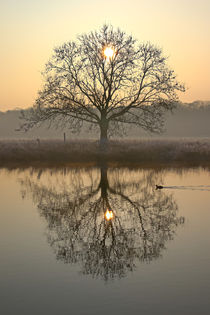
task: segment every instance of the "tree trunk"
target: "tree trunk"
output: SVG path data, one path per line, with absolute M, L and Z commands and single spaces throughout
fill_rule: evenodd
M 107 119 L 103 119 L 101 120 L 100 129 L 100 148 L 102 149 L 106 149 L 108 141 L 108 123 Z
M 100 185 L 101 193 L 101 197 L 103 201 L 103 208 L 104 212 L 108 209 L 110 210 L 111 208 L 108 199 L 108 191 L 107 191 L 109 186 L 108 182 L 107 171 L 107 166 L 105 163 L 102 167 L 101 165 L 101 174 Z
M 107 193 L 108 183 L 107 170 L 107 166 L 105 163 L 104 165 L 100 167 L 101 174 L 100 183 L 101 192 L 101 196 L 103 199 L 107 199 Z

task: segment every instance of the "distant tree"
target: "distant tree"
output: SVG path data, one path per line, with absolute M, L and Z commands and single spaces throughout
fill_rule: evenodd
M 63 126 L 67 126 L 76 133 L 86 121 L 91 126 L 98 126 L 100 130 L 100 144 L 106 143 L 109 134 L 123 131 L 125 124 L 133 124 L 152 132 L 160 132 L 163 127 L 165 111 L 174 109 L 178 100 L 177 91 L 184 91 L 184 86 L 177 82 L 174 72 L 167 67 L 166 60 L 160 49 L 148 43 L 139 44 L 136 40 L 119 29 L 114 30 L 112 26 L 104 25 L 100 30 L 79 36 L 76 41 L 70 41 L 55 49 L 52 57 L 46 65 L 44 74 L 45 83 L 43 88 L 40 92 L 33 108 L 27 115 L 23 113 L 24 122 L 21 128 L 27 130 L 36 125 L 45 121 Z

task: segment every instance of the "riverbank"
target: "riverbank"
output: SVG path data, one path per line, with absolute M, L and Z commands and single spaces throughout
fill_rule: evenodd
M 104 161 L 111 164 L 134 165 L 162 165 L 167 166 L 176 165 L 203 166 L 210 165 L 210 139 L 184 139 L 153 139 L 131 140 L 112 140 L 105 151 L 100 150 L 98 141 L 92 140 L 69 141 L 65 142 L 58 140 L 0 140 L 0 167 L 11 165 L 17 166 L 52 165 L 84 164 L 93 165 L 97 165 Z

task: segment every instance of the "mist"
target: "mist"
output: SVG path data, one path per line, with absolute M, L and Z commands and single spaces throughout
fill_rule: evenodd
M 146 132 L 142 129 L 133 126 L 126 129 L 125 135 L 123 135 L 123 138 L 128 139 L 138 139 L 144 137 L 179 138 L 191 137 L 195 138 L 205 138 L 210 136 L 210 101 L 196 101 L 192 103 L 179 103 L 174 113 L 167 113 L 165 118 L 165 131 L 161 134 L 153 134 Z M 98 130 L 89 130 L 88 124 L 84 124 L 80 134 L 72 134 L 69 129 L 65 127 L 64 129 L 58 129 L 54 126 L 50 126 L 46 123 L 37 128 L 34 128 L 28 132 L 18 131 L 19 127 L 22 122 L 20 119 L 20 114 L 21 110 L 17 109 L 4 112 L 0 112 L 0 139 L 32 139 L 36 138 L 43 139 L 63 139 L 63 135 L 65 131 L 67 141 L 68 140 L 79 139 L 98 139 Z

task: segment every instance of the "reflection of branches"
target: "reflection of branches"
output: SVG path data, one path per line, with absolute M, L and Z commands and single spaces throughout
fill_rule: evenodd
M 132 271 L 135 267 L 136 261 L 150 261 L 160 256 L 167 240 L 172 240 L 178 224 L 183 223 L 183 218 L 177 218 L 177 206 L 172 196 L 162 191 L 155 191 L 154 188 L 160 174 L 150 171 L 107 170 L 104 166 L 100 170 L 95 169 L 79 171 L 68 170 L 63 173 L 58 171 L 51 175 L 45 171 L 41 175 L 26 177 L 21 182 L 28 192 L 32 193 L 33 200 L 39 209 L 42 216 L 46 218 L 48 225 L 47 239 L 56 253 L 57 259 L 62 260 L 66 263 L 80 263 L 84 274 L 101 277 L 106 280 L 117 276 L 121 277 L 126 275 L 127 271 Z M 108 209 L 114 213 L 114 218 L 110 220 L 105 220 L 104 213 Z

